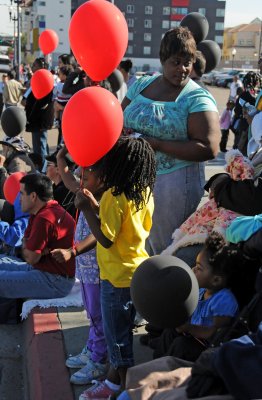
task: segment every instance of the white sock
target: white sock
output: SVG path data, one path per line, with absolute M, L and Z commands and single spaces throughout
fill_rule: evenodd
M 106 385 L 112 390 L 116 392 L 121 389 L 119 388 L 122 386 L 113 383 L 106 379 L 105 382 Z

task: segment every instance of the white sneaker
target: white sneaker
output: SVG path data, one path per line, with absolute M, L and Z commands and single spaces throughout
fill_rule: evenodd
M 102 364 L 98 362 L 95 362 L 90 359 L 86 365 L 81 369 L 73 374 L 70 379 L 70 382 L 74 384 L 81 385 L 90 384 L 95 378 L 95 380 L 100 379 L 105 377 L 108 368 L 108 364 Z
M 85 366 L 88 362 L 90 359 L 92 353 L 91 352 L 87 347 L 86 345 L 82 350 L 83 351 L 79 354 L 78 355 L 69 357 L 66 361 L 66 366 L 70 368 L 81 368 Z

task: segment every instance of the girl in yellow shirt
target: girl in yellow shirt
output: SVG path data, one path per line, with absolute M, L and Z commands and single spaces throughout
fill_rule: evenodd
M 124 387 L 127 368 L 131 367 L 134 363 L 132 343 L 133 342 L 132 331 L 135 314 L 135 310 L 130 295 L 130 284 L 134 271 L 148 256 L 144 246 L 152 225 L 153 201 L 152 194 L 155 180 L 156 166 L 154 152 L 149 144 L 142 138 L 121 137 L 115 145 L 104 157 L 100 174 L 105 186 L 106 190 L 101 199 L 99 209 L 97 209 L 92 193 L 84 189 L 78 192 L 76 198 L 76 207 L 83 211 L 92 232 L 97 240 L 97 258 L 100 269 L 101 287 L 101 302 L 104 331 L 108 349 L 110 367 L 105 381 L 97 383 L 82 393 L 79 400 L 107 398 L 115 394 Z

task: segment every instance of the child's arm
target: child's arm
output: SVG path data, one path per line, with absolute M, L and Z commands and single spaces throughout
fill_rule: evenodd
M 97 209 L 96 203 L 92 200 L 95 200 L 92 195 L 88 190 L 84 189 L 78 191 L 76 195 L 75 202 L 75 206 L 82 211 L 95 238 L 103 247 L 108 248 L 112 246 L 113 242 L 108 239 L 103 233 L 101 229 L 101 225 L 100 220 L 96 213 L 96 207 Z
M 231 323 L 232 319 L 231 317 L 221 316 L 217 316 L 213 318 L 213 325 L 211 326 L 193 325 L 189 323 L 187 323 L 177 328 L 176 329 L 178 333 L 188 333 L 197 338 L 205 339 L 209 339 L 213 334 L 217 332 L 218 329 L 227 326 Z
M 55 249 L 51 251 L 50 252 L 50 253 L 57 262 L 62 263 L 70 260 L 71 258 L 86 252 L 92 249 L 96 246 L 96 240 L 93 234 L 89 234 L 86 238 L 77 243 L 72 249 L 72 247 L 67 249 Z
M 63 182 L 67 189 L 73 193 L 77 193 L 75 192 L 80 189 L 80 182 L 76 179 L 74 175 L 69 169 L 65 160 L 65 157 L 68 152 L 67 148 L 64 146 L 65 147 L 61 148 L 57 154 L 57 165 Z

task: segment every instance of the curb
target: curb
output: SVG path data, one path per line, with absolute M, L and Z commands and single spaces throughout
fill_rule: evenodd
M 27 385 L 28 396 L 28 400 L 75 400 L 69 378 L 69 372 L 65 365 L 65 348 L 63 335 L 58 315 L 57 309 L 53 308 L 41 309 L 36 306 L 31 312 L 27 319 L 23 324 L 24 354 L 24 360 L 25 377 Z

